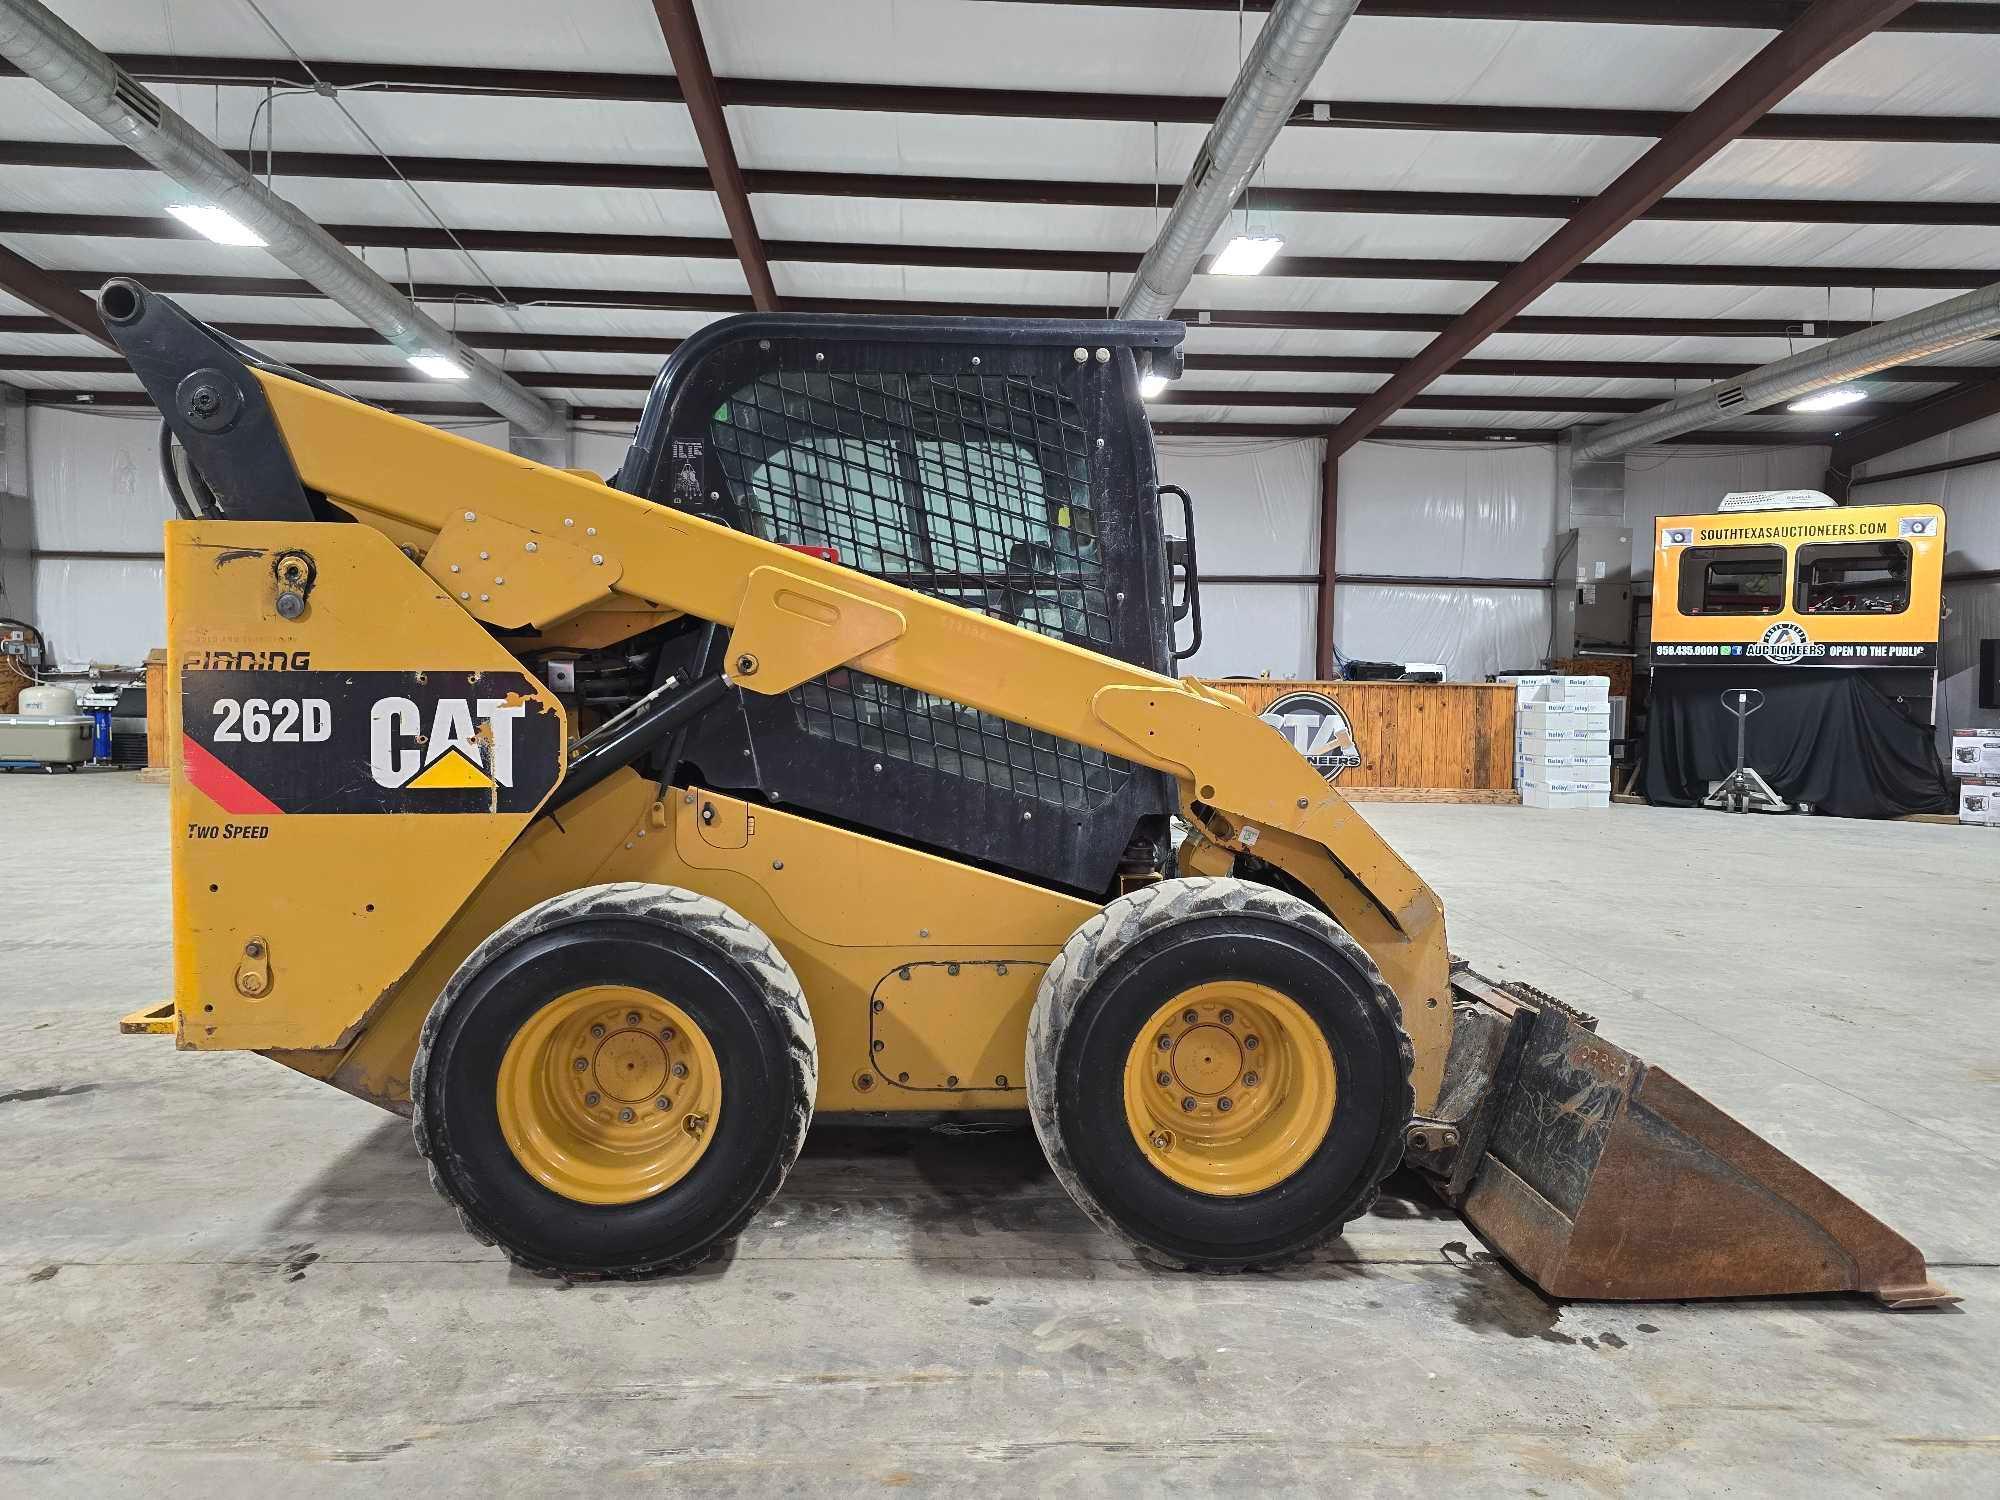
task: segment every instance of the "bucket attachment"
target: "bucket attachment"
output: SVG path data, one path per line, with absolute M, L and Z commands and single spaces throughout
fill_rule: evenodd
M 1490 1246 L 1551 1296 L 1576 1299 L 1663 1300 L 1863 1291 L 1892 1309 L 1934 1306 L 1959 1300 L 1929 1278 L 1922 1254 L 1901 1236 L 1670 1075 L 1595 1035 L 1595 1021 L 1528 986 L 1496 983 L 1455 965 L 1453 979 L 1457 1026 L 1436 1115 L 1412 1122 L 1407 1160 L 1435 1184 Z

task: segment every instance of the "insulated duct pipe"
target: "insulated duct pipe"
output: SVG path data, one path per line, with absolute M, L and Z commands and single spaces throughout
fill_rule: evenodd
M 1577 462 L 1610 459 L 1642 446 L 1713 424 L 1720 417 L 1748 413 L 2000 333 L 2000 284 L 1995 284 L 1760 367 L 1734 380 L 1713 384 L 1636 415 L 1584 430 L 1573 449 Z
M 457 344 L 451 335 L 288 201 L 271 192 L 218 147 L 36 0 L 0 0 L 0 54 L 204 203 L 223 210 L 267 241 L 269 253 L 408 356 L 447 356 L 468 372 L 468 379 L 450 384 L 521 428 L 540 435 L 561 425 L 557 411 L 487 360 Z
M 1173 207 L 1144 258 L 1117 312 L 1120 318 L 1151 319 L 1169 317 L 1208 246 L 1285 125 L 1358 4 L 1358 0 L 1277 0 L 1200 150 Z

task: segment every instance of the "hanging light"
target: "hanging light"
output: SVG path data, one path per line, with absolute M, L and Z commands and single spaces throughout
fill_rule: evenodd
M 1284 238 L 1274 235 L 1253 235 L 1246 233 L 1235 236 L 1212 261 L 1208 269 L 1210 274 L 1229 276 L 1253 276 L 1262 272 L 1283 247 Z
M 447 356 L 432 353 L 409 356 L 407 362 L 422 373 L 434 379 L 452 381 L 469 379 L 469 372 L 455 360 Z
M 264 247 L 269 242 L 226 211 L 209 205 L 188 203 L 166 205 L 166 212 L 216 243 L 242 247 Z
M 1816 413 L 1845 407 L 1868 399 L 1868 392 L 1860 386 L 1850 384 L 1835 386 L 1806 395 L 1788 404 L 1787 411 L 1794 413 Z

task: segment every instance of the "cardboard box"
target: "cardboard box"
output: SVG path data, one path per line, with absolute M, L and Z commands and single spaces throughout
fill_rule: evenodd
M 1566 754 L 1534 755 L 1523 754 L 1516 759 L 1516 779 L 1518 786 L 1533 782 L 1545 785 L 1560 781 L 1572 782 L 1592 787 L 1609 787 L 1611 779 L 1611 761 L 1609 755 Z
M 1589 676 L 1539 675 L 1514 678 L 1518 706 L 1572 703 L 1592 703 L 1603 705 L 1608 704 L 1610 681 L 1608 677 Z
M 1519 785 L 1523 806 L 1548 809 L 1607 809 L 1610 805 L 1609 785 L 1595 785 L 1573 779 L 1523 779 Z
M 1541 730 L 1523 730 L 1517 733 L 1516 742 L 1517 754 L 1571 753 L 1576 754 L 1609 754 L 1610 738 L 1602 727 L 1560 725 Z
M 1957 777 L 2000 778 L 2000 729 L 1954 729 L 1947 772 Z
M 1964 779 L 1960 784 L 1959 822 L 1967 825 L 2000 827 L 2000 778 L 1988 780 Z
M 1609 737 L 1611 716 L 1609 705 L 1607 701 L 1596 703 L 1565 703 L 1531 704 L 1519 708 L 1517 714 L 1517 731 L 1541 731 L 1552 727 L 1587 728 Z

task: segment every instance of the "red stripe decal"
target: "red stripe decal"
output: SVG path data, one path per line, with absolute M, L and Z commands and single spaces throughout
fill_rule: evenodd
M 183 767 L 189 781 L 227 813 L 240 815 L 275 815 L 283 812 L 272 801 L 191 737 L 183 734 Z

